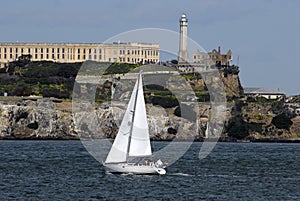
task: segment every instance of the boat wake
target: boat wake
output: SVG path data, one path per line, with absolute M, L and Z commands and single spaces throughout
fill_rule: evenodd
M 184 173 L 167 173 L 167 175 L 172 176 L 183 176 L 188 177 L 193 176 L 195 175 Z

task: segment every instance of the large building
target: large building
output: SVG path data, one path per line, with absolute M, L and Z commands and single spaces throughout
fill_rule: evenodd
M 0 67 L 5 67 L 10 62 L 17 60 L 22 55 L 31 55 L 31 61 L 49 61 L 65 63 L 84 62 L 82 61 L 90 60 L 100 62 L 108 62 L 135 63 L 155 63 L 159 62 L 160 53 L 159 50 L 159 44 L 133 42 L 125 43 L 117 42 L 112 44 L 90 43 L 80 43 L 76 44 L 62 43 L 0 43 Z
M 207 53 L 200 50 L 196 50 L 192 55 L 192 63 L 201 65 L 206 66 L 216 65 L 217 66 L 228 66 L 232 65 L 230 64 L 232 60 L 232 51 L 230 50 L 228 50 L 226 54 L 222 54 L 221 52 L 221 48 L 219 45 L 218 50 L 214 49 L 210 52 Z
M 286 96 L 284 92 L 283 92 L 278 89 L 274 90 L 275 89 L 263 88 L 253 88 L 245 87 L 244 90 L 244 95 L 250 97 L 263 97 L 270 100 L 275 100 L 283 98 Z

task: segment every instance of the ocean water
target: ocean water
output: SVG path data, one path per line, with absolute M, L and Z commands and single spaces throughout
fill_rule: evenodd
M 168 167 L 166 175 L 148 175 L 112 174 L 106 173 L 102 165 L 87 152 L 80 141 L 0 141 L 0 200 L 300 200 L 300 144 L 258 143 L 219 143 L 208 157 L 202 160 L 198 160 L 198 154 L 201 144 L 200 142 L 194 143 L 186 154 L 172 166 Z M 168 142 L 153 142 L 154 150 L 165 146 Z

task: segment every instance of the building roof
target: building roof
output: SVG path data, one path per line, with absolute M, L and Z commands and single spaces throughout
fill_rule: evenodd
M 278 89 L 277 90 L 266 88 L 259 88 L 249 87 L 245 87 L 244 90 L 244 94 L 271 94 L 269 95 L 273 94 L 280 95 L 284 95 L 286 94 Z

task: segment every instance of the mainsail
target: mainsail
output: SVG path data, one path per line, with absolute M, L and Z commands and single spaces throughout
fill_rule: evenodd
M 131 136 L 130 148 L 129 152 L 129 156 L 148 156 L 152 154 L 150 142 L 149 131 L 149 129 L 147 121 L 146 108 L 144 98 L 143 89 L 142 76 L 140 72 L 139 76 L 139 80 L 137 83 L 139 84 L 137 94 L 136 105 L 134 115 L 133 126 Z
M 147 121 L 146 110 L 144 99 L 143 90 L 142 77 L 140 73 L 135 85 L 120 127 L 111 149 L 106 159 L 105 163 L 111 163 L 126 162 L 129 156 L 148 156 L 152 154 L 150 142 L 148 125 Z

